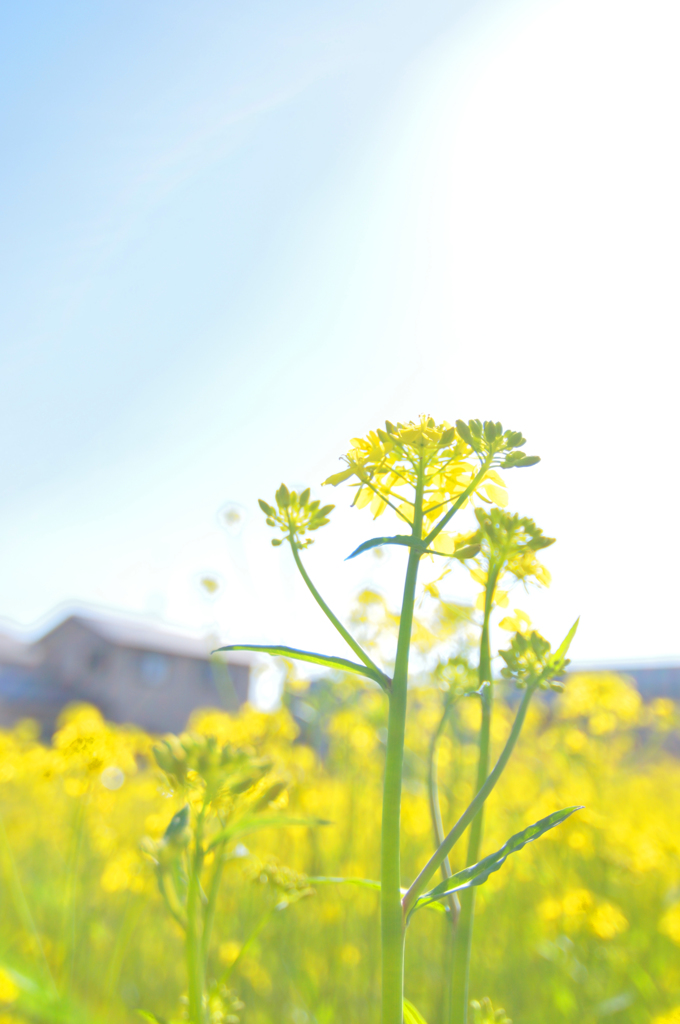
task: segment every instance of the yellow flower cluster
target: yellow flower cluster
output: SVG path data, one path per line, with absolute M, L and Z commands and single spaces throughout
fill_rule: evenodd
M 525 442 L 520 433 L 502 430 L 501 424 L 458 421 L 454 427 L 447 422 L 437 423 L 431 416 L 422 415 L 418 422 L 392 424 L 388 420 L 384 429 L 373 430 L 364 438 L 353 438 L 351 448 L 345 457 L 346 468 L 324 481 L 334 486 L 351 479 L 357 491 L 353 504 L 359 508 L 370 506 L 375 518 L 391 507 L 404 522 L 413 523 L 413 493 L 422 481 L 424 518 L 428 528 L 433 527 L 474 482 L 473 494 L 485 501 L 505 506 L 508 500 L 504 482 L 493 466 L 503 464 L 510 468 L 516 465 L 530 465 L 539 460 L 525 457 L 511 458 Z

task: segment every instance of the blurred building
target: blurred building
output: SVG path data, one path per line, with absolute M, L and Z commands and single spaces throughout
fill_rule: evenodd
M 250 671 L 246 661 L 223 660 L 222 656 L 210 657 L 208 640 L 201 640 L 136 621 L 90 613 L 70 615 L 31 644 L 25 644 L 12 637 L 0 634 L 0 726 L 10 726 L 20 719 L 30 717 L 39 721 L 45 736 L 52 732 L 61 709 L 74 702 L 88 702 L 98 707 L 109 721 L 135 724 L 151 732 L 179 732 L 185 727 L 189 714 L 198 707 L 219 707 L 232 711 L 248 698 Z

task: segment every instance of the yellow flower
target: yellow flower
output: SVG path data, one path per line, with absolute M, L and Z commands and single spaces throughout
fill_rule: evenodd
M 413 521 L 413 495 L 421 470 L 424 476 L 423 506 L 426 528 L 432 528 L 471 484 L 478 470 L 469 457 L 474 457 L 486 470 L 476 484 L 475 493 L 484 500 L 503 506 L 507 504 L 507 493 L 503 480 L 492 466 L 493 462 L 511 468 L 515 465 L 531 465 L 535 461 L 519 455 L 515 450 L 525 443 L 519 432 L 503 431 L 501 424 L 457 421 L 454 427 L 445 421 L 439 424 L 430 416 L 422 415 L 418 422 L 392 424 L 387 420 L 385 430 L 372 431 L 364 438 L 354 438 L 345 459 L 347 467 L 324 482 L 334 486 L 354 478 L 357 491 L 353 504 L 359 508 L 370 506 L 375 518 L 391 507 L 406 523 Z
M 505 630 L 525 634 L 529 632 L 532 624 L 530 618 L 527 613 L 519 609 L 515 609 L 513 616 L 505 616 L 499 623 L 499 627 Z
M 565 895 L 562 905 L 564 914 L 571 917 L 583 915 L 592 906 L 593 900 L 592 894 L 586 889 L 581 888 L 571 890 Z
M 20 989 L 9 972 L 4 968 L 0 967 L 0 1002 L 5 1004 L 15 1002 L 20 993 Z
M 659 931 L 663 934 L 667 935 L 675 944 L 680 945 L 680 903 L 676 903 L 668 909 L 659 922 Z
M 540 903 L 538 907 L 539 916 L 546 921 L 553 921 L 562 916 L 562 902 L 553 898 L 547 898 Z
M 642 711 L 642 699 L 632 682 L 616 673 L 604 672 L 580 673 L 570 676 L 568 684 L 560 701 L 560 711 L 563 718 L 574 718 L 589 717 L 590 732 L 598 736 L 612 731 L 620 724 L 631 726 L 639 722 Z
M 605 902 L 600 904 L 590 918 L 590 925 L 593 931 L 599 938 L 606 939 L 611 939 L 625 931 L 628 927 L 628 921 L 619 909 L 610 903 Z
M 651 1024 L 680 1024 L 680 1005 L 674 1008 L 667 1014 L 660 1015 L 653 1018 Z
M 355 967 L 361 962 L 361 953 L 357 946 L 351 943 L 345 943 L 340 950 L 340 959 L 343 964 L 350 967 Z
M 220 943 L 218 953 L 220 961 L 228 966 L 230 966 L 236 959 L 241 951 L 242 945 L 240 942 L 234 941 L 233 940 Z

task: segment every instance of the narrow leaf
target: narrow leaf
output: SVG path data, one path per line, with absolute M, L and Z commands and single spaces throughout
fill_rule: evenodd
M 556 657 L 559 658 L 565 657 L 569 649 L 577 630 L 580 620 L 580 616 L 579 616 L 569 631 L 566 637 L 556 652 Z
M 303 651 L 285 646 L 237 645 L 229 645 L 218 649 L 212 653 L 239 651 L 248 651 L 315 663 L 329 668 L 356 673 L 371 679 L 385 689 L 389 689 L 389 678 L 384 674 L 374 671 L 369 667 L 340 657 L 324 655 L 314 652 Z
M 393 537 L 378 537 L 364 542 L 355 549 L 345 560 L 349 560 L 360 554 L 379 546 L 388 545 L 397 545 L 411 547 L 422 547 L 422 543 L 415 538 L 407 535 L 398 535 Z
M 293 826 L 299 826 L 314 827 L 331 824 L 331 822 L 323 819 L 310 817 L 304 818 L 296 818 L 284 815 L 277 816 L 260 816 L 241 819 L 217 833 L 206 848 L 206 853 L 219 845 L 235 838 L 244 836 L 266 828 L 279 828 Z
M 491 874 L 498 871 L 509 855 L 516 852 L 545 833 L 563 822 L 576 811 L 582 809 L 579 805 L 556 811 L 513 836 L 497 851 L 484 858 L 479 862 L 460 871 L 443 881 L 427 893 L 423 894 L 416 903 L 412 912 L 437 900 L 451 893 L 483 884 Z
M 413 1004 L 408 1000 L 404 999 L 403 1004 L 403 1018 L 404 1024 L 427 1024 L 424 1018 Z

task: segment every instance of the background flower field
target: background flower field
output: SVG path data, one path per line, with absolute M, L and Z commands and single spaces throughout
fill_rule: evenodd
M 541 841 L 541 852 L 529 846 L 479 889 L 471 996 L 488 996 L 518 1024 L 600 1021 L 667 1024 L 680 1019 L 680 768 L 675 751 L 676 708 L 666 699 L 644 705 L 634 688 L 621 676 L 594 674 L 571 676 L 564 693 L 536 704 L 509 773 L 492 796 L 487 851 L 555 806 L 583 803 L 586 808 Z M 2 914 L 0 934 L 0 1021 L 133 1022 L 140 1007 L 164 1017 L 176 1015 L 185 988 L 180 929 L 166 914 L 142 840 L 160 838 L 180 804 L 150 757 L 154 738 L 129 728 L 106 724 L 95 709 L 82 706 L 68 710 L 50 746 L 40 743 L 30 722 L 0 735 Z M 329 826 L 264 831 L 236 849 L 225 873 L 212 950 L 212 972 L 223 976 L 233 995 L 233 1016 L 248 1024 L 366 1021 L 374 1019 L 378 996 L 378 896 L 361 886 L 326 882 L 308 883 L 307 877 L 377 878 L 385 705 L 383 696 L 344 676 L 311 684 L 291 676 L 282 708 L 271 715 L 246 706 L 235 716 L 210 710 L 195 715 L 190 730 L 271 756 L 289 784 L 276 806 L 331 820 Z M 442 689 L 435 684 L 413 689 L 403 814 L 406 872 L 415 870 L 432 843 L 426 784 L 428 742 L 441 714 Z M 449 933 L 446 917 L 435 912 L 418 915 L 407 959 L 406 993 L 430 1024 L 444 1018 L 446 990 L 442 969 Z M 449 821 L 471 798 L 477 702 L 462 699 L 440 744 L 438 762 L 444 819 Z M 500 747 L 509 726 L 510 710 L 500 702 L 493 744 Z

